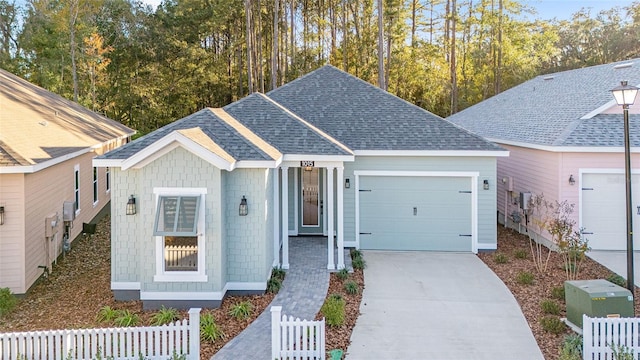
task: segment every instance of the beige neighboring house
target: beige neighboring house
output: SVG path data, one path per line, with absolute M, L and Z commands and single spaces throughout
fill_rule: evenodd
M 92 166 L 92 158 L 127 143 L 134 131 L 123 125 L 107 118 L 0 69 L 0 288 L 7 287 L 17 294 L 24 294 L 44 272 L 50 270 L 53 262 L 61 253 L 83 230 L 83 223 L 88 223 L 110 202 L 110 172 L 108 168 L 96 168 Z

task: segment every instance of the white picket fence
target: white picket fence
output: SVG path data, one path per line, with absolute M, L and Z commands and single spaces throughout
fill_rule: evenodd
M 167 360 L 175 353 L 179 355 L 184 354 L 188 360 L 199 360 L 200 354 L 200 308 L 189 309 L 189 318 L 167 325 L 150 327 L 105 328 L 95 329 L 60 330 L 24 332 L 14 333 L 0 333 L 0 359 L 5 360 L 87 360 L 100 358 L 135 360 L 142 358 L 151 360 L 158 359 Z
M 633 350 L 634 359 L 640 359 L 640 318 L 593 318 L 583 315 L 583 358 L 590 360 L 614 360 L 612 346 L 624 346 L 629 350 Z
M 190 270 L 197 269 L 197 254 L 198 250 L 197 246 L 170 245 L 165 247 L 165 270 L 177 271 L 184 270 Z
M 272 338 L 272 346 L 271 359 L 307 360 L 311 359 L 324 360 L 326 356 L 325 353 L 325 320 L 313 321 L 295 319 L 291 316 L 282 315 L 282 306 L 271 306 Z

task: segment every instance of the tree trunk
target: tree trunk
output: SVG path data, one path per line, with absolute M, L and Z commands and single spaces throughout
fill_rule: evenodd
M 74 101 L 78 103 L 78 92 L 79 94 L 78 85 L 76 57 L 75 53 L 76 51 L 75 32 L 75 28 L 79 10 L 79 0 L 71 0 L 70 3 L 70 17 L 69 21 L 70 41 L 70 49 L 71 67 L 73 86 L 73 93 Z
M 279 37 L 278 33 L 279 23 L 279 0 L 274 0 L 274 22 L 273 26 L 272 49 L 272 53 L 271 86 L 271 91 L 277 87 L 278 59 L 278 45 Z
M 377 0 L 378 22 L 378 84 L 381 89 L 386 90 L 384 66 L 384 54 L 383 23 L 383 0 Z
M 253 66 L 252 58 L 253 50 L 252 46 L 251 15 L 251 0 L 245 0 L 246 26 L 246 36 L 247 60 L 247 65 L 248 87 L 248 93 L 250 94 L 254 92 L 253 83 Z
M 451 23 L 450 27 L 451 33 L 450 37 L 451 41 L 450 50 L 450 65 L 451 87 L 451 114 L 455 114 L 457 112 L 458 100 L 457 76 L 456 69 L 456 23 L 457 21 L 456 0 L 451 0 L 451 8 L 450 19 Z

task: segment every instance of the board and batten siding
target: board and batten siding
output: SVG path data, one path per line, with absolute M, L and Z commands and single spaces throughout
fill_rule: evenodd
M 356 212 L 355 205 L 355 170 L 367 171 L 390 171 L 457 172 L 478 172 L 478 237 L 478 250 L 495 249 L 497 241 L 496 214 L 496 157 L 410 157 L 378 156 L 357 156 L 354 162 L 345 162 L 344 177 L 350 179 L 351 187 L 344 190 L 344 238 L 347 245 L 355 243 L 355 216 Z M 482 183 L 486 178 L 490 183 L 490 190 L 482 190 Z M 340 179 L 340 186 L 344 186 L 344 180 Z
M 13 292 L 19 294 L 24 293 L 27 288 L 25 281 L 24 272 L 25 253 L 24 250 L 25 226 L 25 220 L 24 215 L 25 211 L 24 190 L 24 174 L 0 174 L 0 206 L 5 206 L 5 221 L 4 225 L 0 226 L 0 288 L 7 287 Z
M 273 207 L 271 200 L 273 193 L 272 177 L 269 169 L 236 169 L 230 172 L 223 172 L 224 181 L 225 225 L 225 244 L 227 248 L 227 257 L 226 261 L 227 281 L 234 282 L 261 282 L 266 283 L 273 260 L 272 242 L 273 230 L 273 221 L 272 217 Z M 242 195 L 246 197 L 249 211 L 247 216 L 239 216 L 238 210 Z

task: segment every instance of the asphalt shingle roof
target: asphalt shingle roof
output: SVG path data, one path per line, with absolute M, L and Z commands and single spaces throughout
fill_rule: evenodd
M 262 94 L 256 93 L 237 101 L 222 108 L 228 113 L 259 136 L 283 153 L 292 154 L 352 155 L 352 154 L 312 128 L 306 125 L 292 114 L 282 108 Z
M 640 85 L 640 59 L 630 60 L 539 76 L 451 116 L 446 119 L 477 134 L 497 141 L 501 140 L 541 145 L 562 146 L 622 146 L 623 123 L 621 115 L 610 115 L 600 114 L 591 118 L 580 119 L 593 111 L 613 101 L 610 90 L 619 85 L 621 80 L 628 80 L 630 85 Z M 640 128 L 633 125 L 640 122 L 640 115 L 631 115 L 631 141 L 633 146 L 640 146 Z M 633 66 L 624 66 L 632 62 Z
M 327 65 L 268 93 L 267 95 L 313 125 L 321 129 L 353 150 L 503 150 L 497 146 L 452 124 L 441 118 L 332 66 Z

